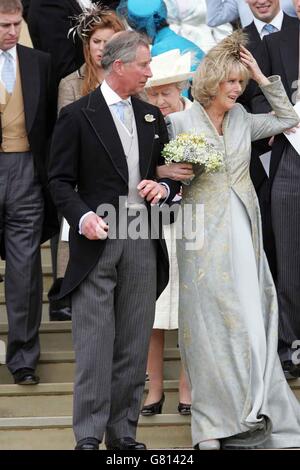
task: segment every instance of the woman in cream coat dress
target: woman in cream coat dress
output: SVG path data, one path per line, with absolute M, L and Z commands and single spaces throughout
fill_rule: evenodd
M 193 88 L 194 103 L 189 110 L 168 116 L 171 139 L 181 132 L 191 131 L 205 135 L 207 139 L 224 156 L 224 168 L 216 173 L 201 173 L 195 168 L 195 177 L 183 190 L 182 206 L 191 205 L 194 218 L 199 204 L 204 208 L 203 245 L 188 251 L 184 235 L 177 242 L 177 251 L 180 281 L 179 298 L 179 331 L 181 352 L 192 386 L 192 441 L 197 449 L 217 448 L 221 445 L 226 448 L 264 447 L 269 448 L 300 447 L 300 406 L 285 379 L 277 354 L 278 315 L 276 293 L 272 278 L 263 249 L 259 206 L 249 173 L 249 167 L 252 141 L 277 134 L 296 125 L 299 119 L 288 99 L 278 76 L 267 78 L 262 74 L 251 54 L 239 44 L 245 39 L 237 32 L 210 51 L 196 72 Z M 246 85 L 248 72 L 258 83 L 272 107 L 274 114 L 250 115 L 235 101 Z

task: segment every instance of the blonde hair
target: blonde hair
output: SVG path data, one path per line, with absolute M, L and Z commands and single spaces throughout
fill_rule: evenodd
M 208 107 L 213 99 L 218 93 L 220 83 L 228 78 L 232 72 L 237 72 L 243 81 L 242 86 L 242 92 L 244 91 L 249 80 L 250 74 L 246 66 L 240 61 L 240 45 L 246 45 L 247 41 L 247 35 L 241 31 L 236 31 L 210 50 L 200 64 L 193 78 L 192 94 L 193 98 L 203 105 L 204 109 Z

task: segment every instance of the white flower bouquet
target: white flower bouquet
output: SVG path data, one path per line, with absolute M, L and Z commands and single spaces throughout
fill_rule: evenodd
M 224 162 L 222 153 L 216 150 L 214 146 L 208 143 L 204 135 L 199 135 L 192 133 L 182 133 L 177 135 L 178 136 L 165 145 L 162 154 L 167 165 L 171 163 L 190 163 L 194 165 L 200 165 L 200 172 L 210 173 L 219 171 L 224 166 Z

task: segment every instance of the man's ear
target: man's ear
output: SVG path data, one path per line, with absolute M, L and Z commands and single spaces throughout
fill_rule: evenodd
M 121 76 L 123 76 L 124 72 L 124 64 L 121 59 L 116 59 L 118 60 L 115 60 L 112 67 L 114 72 L 118 75 Z

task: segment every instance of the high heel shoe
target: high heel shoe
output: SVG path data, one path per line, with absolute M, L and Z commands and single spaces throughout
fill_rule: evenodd
M 178 408 L 178 413 L 181 415 L 186 416 L 191 415 L 191 406 L 192 405 L 180 402 L 179 401 Z
M 200 442 L 193 447 L 197 450 L 220 450 L 220 441 L 216 439 L 209 439 L 211 440 L 207 440 Z
M 144 405 L 141 410 L 141 412 L 140 412 L 142 416 L 152 416 L 156 414 L 161 414 L 164 401 L 165 401 L 165 395 L 163 394 L 161 399 L 157 402 L 148 405 Z

